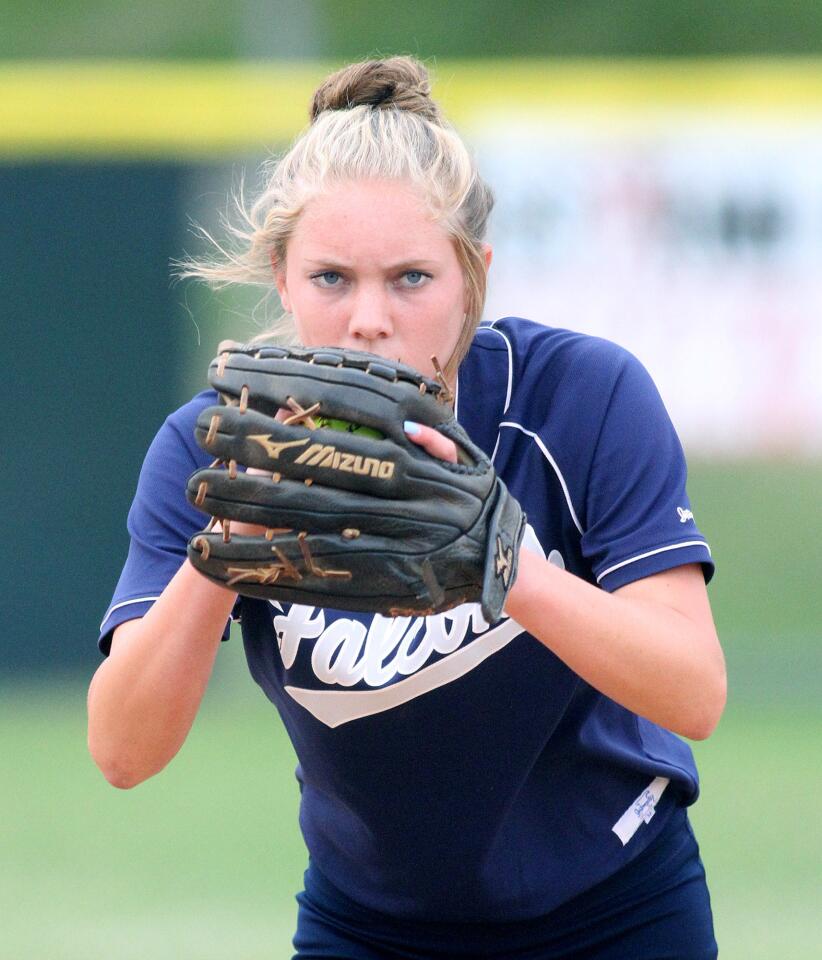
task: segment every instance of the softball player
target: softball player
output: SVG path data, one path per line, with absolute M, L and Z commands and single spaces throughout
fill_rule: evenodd
M 208 390 L 169 417 L 149 449 L 129 518 L 131 550 L 101 630 L 101 650 L 109 655 L 95 675 L 89 695 L 89 742 L 96 761 L 111 782 L 127 788 L 158 772 L 179 750 L 196 713 L 231 612 L 240 618 L 250 672 L 282 717 L 298 755 L 302 829 L 310 855 L 294 941 L 298 958 L 477 957 L 514 958 L 707 958 L 716 956 L 708 892 L 686 809 L 698 796 L 698 780 L 690 750 L 676 734 L 699 739 L 711 733 L 725 704 L 724 666 L 704 587 L 714 565 L 687 498 L 683 452 L 655 387 L 638 361 L 613 343 L 511 317 L 479 326 L 491 250 L 482 241 L 492 201 L 464 146 L 430 99 L 425 71 L 416 61 L 398 58 L 353 65 L 327 79 L 314 97 L 312 125 L 274 169 L 269 184 L 250 212 L 247 245 L 229 263 L 193 265 L 189 271 L 216 282 L 275 282 L 295 338 L 304 344 L 362 348 L 430 372 L 430 354 L 449 358 L 457 419 L 484 451 L 529 518 L 518 571 L 501 620 L 488 624 L 473 603 L 431 617 L 386 617 L 242 598 L 203 579 L 184 558 L 187 541 L 204 519 L 184 498 L 185 478 L 210 460 L 192 438 L 197 414 L 216 399 Z M 407 424 L 408 434 L 435 457 L 455 458 L 452 442 L 428 428 Z

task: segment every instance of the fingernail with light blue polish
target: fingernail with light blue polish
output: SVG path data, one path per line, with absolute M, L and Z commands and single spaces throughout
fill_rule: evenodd
M 404 421 L 404 430 L 407 434 L 412 435 L 416 435 L 420 433 L 420 424 L 412 421 Z

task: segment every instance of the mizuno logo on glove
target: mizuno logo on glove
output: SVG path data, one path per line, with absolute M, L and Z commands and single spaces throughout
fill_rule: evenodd
M 395 465 L 394 461 L 362 456 L 340 451 L 332 445 L 314 443 L 299 455 L 293 462 L 310 466 L 323 467 L 363 475 L 369 475 L 378 479 L 389 479 L 394 475 Z M 248 439 L 256 442 L 262 446 L 271 459 L 278 459 L 281 452 L 287 448 L 303 446 L 309 442 L 309 438 L 285 442 L 274 442 L 269 435 L 249 435 Z
M 293 462 L 312 466 L 325 467 L 342 471 L 371 476 L 380 479 L 389 479 L 393 476 L 395 467 L 394 461 L 378 459 L 339 451 L 332 445 L 318 444 L 314 443 Z

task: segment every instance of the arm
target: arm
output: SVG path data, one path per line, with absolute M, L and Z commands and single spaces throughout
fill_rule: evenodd
M 688 564 L 630 583 L 610 594 L 553 565 L 525 548 L 520 555 L 519 574 L 506 602 L 506 612 L 597 690 L 634 712 L 674 732 L 692 739 L 706 739 L 719 721 L 726 699 L 725 664 L 710 610 L 702 572 L 697 564 Z
M 505 611 L 596 689 L 628 709 L 676 733 L 695 740 L 708 737 L 719 721 L 726 699 L 725 660 L 716 633 L 702 572 L 698 564 L 687 564 L 629 583 L 611 594 L 559 568 L 526 548 L 520 551 L 518 576 L 506 602 Z M 424 425 L 412 439 L 434 456 L 456 461 L 454 443 Z
M 165 572 L 171 577 L 163 588 L 145 590 L 161 594 L 144 616 L 121 623 L 114 631 L 110 654 L 93 676 L 88 695 L 88 747 L 95 762 L 108 781 L 119 788 L 131 788 L 162 770 L 180 749 L 192 725 L 208 683 L 226 623 L 238 595 L 201 577 L 186 559 L 180 564 L 179 554 L 170 555 L 168 543 L 176 536 L 183 549 L 189 536 L 203 525 L 197 512 L 185 502 L 184 480 L 198 464 L 187 450 L 182 436 L 191 434 L 189 424 L 205 401 L 201 399 L 198 407 L 183 408 L 184 426 L 166 423 L 148 451 L 130 518 L 135 565 L 140 583 L 147 575 L 152 583 Z M 261 533 L 263 529 L 235 523 L 235 532 Z
M 185 561 L 186 540 L 204 525 L 203 515 L 186 501 L 185 479 L 208 458 L 197 453 L 193 439 L 193 425 L 199 412 L 212 398 L 201 394 L 167 418 L 147 450 L 128 520 L 130 548 L 113 600 L 132 602 L 134 597 L 157 598 L 151 606 L 126 606 L 133 616 L 115 628 L 109 655 L 94 674 L 88 694 L 88 745 L 94 761 L 111 784 L 123 788 L 132 787 L 161 770 L 176 754 L 186 737 L 203 696 L 236 595 L 205 580 Z
M 88 694 L 88 745 L 94 761 L 111 784 L 128 789 L 157 773 L 173 758 L 185 740 L 203 696 L 227 620 L 237 595 L 207 581 L 185 561 L 159 598 L 143 618 L 125 622 L 115 629 L 110 655 L 95 672 Z

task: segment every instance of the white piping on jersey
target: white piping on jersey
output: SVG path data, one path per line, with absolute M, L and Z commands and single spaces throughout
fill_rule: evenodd
M 531 437 L 536 443 L 545 457 L 548 461 L 553 469 L 561 485 L 571 517 L 580 535 L 584 533 L 573 506 L 567 484 L 563 475 L 556 462 L 540 437 L 534 432 L 527 429 L 518 423 L 510 421 L 504 421 L 500 423 L 500 428 L 505 427 L 512 427 Z M 496 455 L 496 447 L 493 454 Z
M 103 628 L 113 612 L 125 606 L 138 603 L 150 602 L 154 602 L 159 599 L 159 595 L 155 596 L 143 597 L 125 601 L 112 605 L 106 613 L 100 625 L 99 630 L 102 634 Z
M 512 393 L 513 379 L 513 371 L 512 348 L 509 339 L 500 331 L 489 325 L 481 325 L 477 330 L 491 330 L 501 336 L 505 342 L 508 356 L 508 375 L 506 396 L 503 413 L 506 413 L 509 407 Z M 459 385 L 459 378 L 457 377 L 455 389 L 454 415 L 458 421 Z M 497 440 L 497 446 L 499 441 L 499 434 Z M 496 445 L 493 451 L 496 452 Z M 493 462 L 493 454 L 491 458 Z
M 605 577 L 611 573 L 627 565 L 666 551 L 695 546 L 700 546 L 705 548 L 710 556 L 712 555 L 709 545 L 704 541 L 693 540 L 670 545 L 658 548 L 627 559 L 613 565 L 602 572 L 596 578 L 598 583 Z
M 513 370 L 512 347 L 510 341 L 502 331 L 498 330 L 492 325 L 479 328 L 491 330 L 501 336 L 505 342 L 508 356 L 508 378 L 505 403 L 503 413 L 506 413 L 509 407 L 512 393 L 513 379 Z
M 160 599 L 159 595 L 155 596 L 143 597 L 125 601 L 115 604 L 108 609 L 99 627 L 99 632 L 103 634 L 103 628 L 113 613 L 120 608 L 133 604 L 148 602 L 152 603 Z M 239 621 L 239 617 L 235 617 L 233 609 L 229 619 L 235 621 Z
M 567 484 L 559 467 L 540 437 L 535 433 L 512 421 L 502 421 L 500 427 L 512 427 L 531 437 L 537 444 L 545 457 L 551 465 L 561 485 L 571 517 L 580 535 L 584 533 L 573 506 Z M 710 556 L 712 556 L 709 545 L 704 541 L 693 540 L 658 548 L 627 559 L 613 565 L 602 572 L 596 578 L 597 583 L 611 573 L 627 565 L 657 554 L 676 549 L 694 546 L 700 546 L 705 548 Z M 491 459 L 493 463 L 497 450 L 496 445 Z M 499 442 L 498 435 L 497 446 Z

